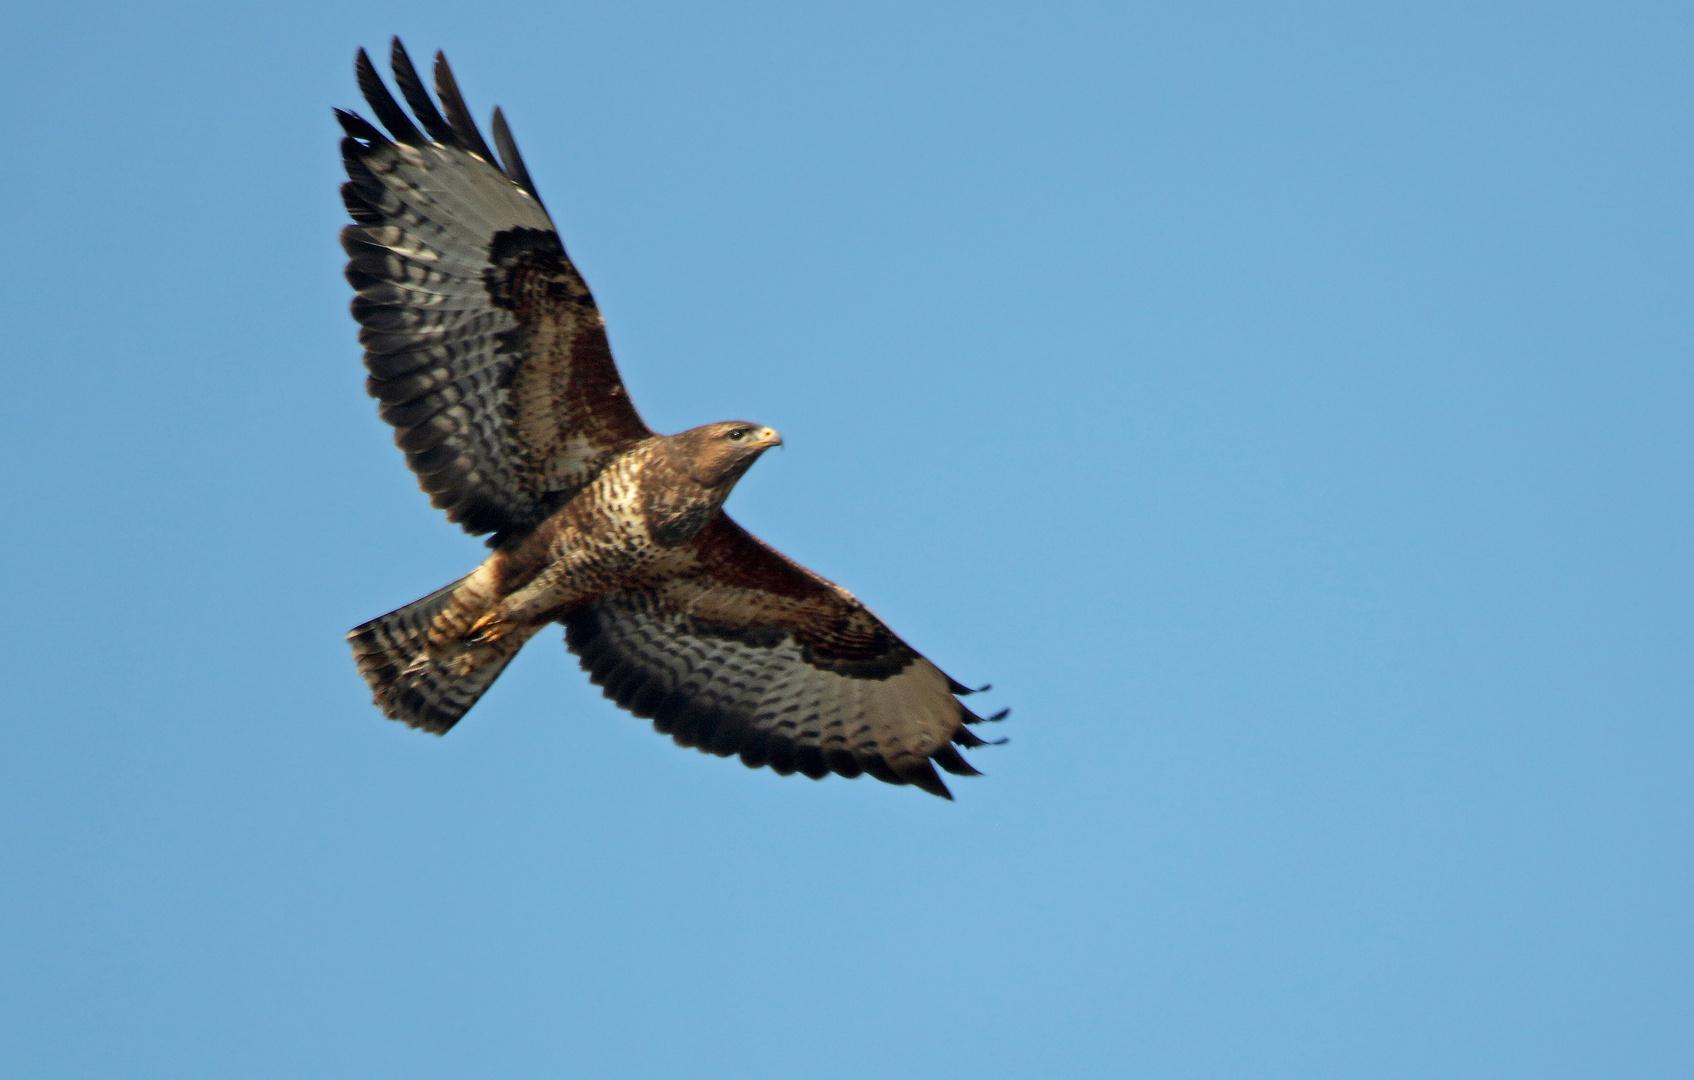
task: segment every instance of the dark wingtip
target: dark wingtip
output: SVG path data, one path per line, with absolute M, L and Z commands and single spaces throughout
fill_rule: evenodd
M 926 758 L 918 762 L 910 764 L 897 771 L 901 782 L 909 783 L 933 795 L 952 801 L 953 797 L 946 785 L 939 777 L 930 761 Z
M 491 128 L 496 148 L 500 157 L 500 162 L 509 178 L 523 191 L 541 205 L 541 200 L 517 147 L 501 109 L 495 106 L 492 116 Z
M 977 715 L 962 703 L 957 703 L 961 714 L 962 723 L 973 724 L 987 722 L 991 723 L 1003 721 L 1010 713 L 1010 708 L 1003 709 L 987 717 Z
M 948 772 L 955 775 L 972 776 L 981 774 L 950 745 L 945 745 L 931 755 L 934 761 Z
M 451 126 L 444 119 L 426 90 L 399 37 L 395 36 L 391 41 L 390 60 L 395 80 L 407 102 L 431 139 L 446 146 L 459 146 Z
M 449 124 L 460 146 L 467 151 L 479 156 L 491 164 L 497 164 L 497 158 L 488 147 L 470 115 L 444 53 L 439 50 L 435 53 L 434 72 L 436 93 L 445 112 Z
M 997 740 L 985 740 L 971 732 L 965 725 L 987 722 L 998 722 L 1006 718 L 1010 713 L 1010 709 L 1003 709 L 988 717 L 977 716 L 961 702 L 958 705 L 961 723 L 955 730 L 951 741 L 967 748 L 991 745 L 1001 745 L 1008 741 L 1005 737 Z
M 383 145 L 391 141 L 378 129 L 356 113 L 337 108 L 333 110 L 340 125 L 347 136 L 372 145 Z
M 422 145 L 426 140 L 390 93 L 365 50 L 361 47 L 356 56 L 356 79 L 362 94 L 380 122 L 387 128 L 395 140 L 413 145 Z

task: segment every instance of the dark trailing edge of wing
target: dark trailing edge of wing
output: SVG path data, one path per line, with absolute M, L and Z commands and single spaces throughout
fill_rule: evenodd
M 603 630 L 600 613 L 590 604 L 564 617 L 567 647 L 578 656 L 582 668 L 607 698 L 639 718 L 652 720 L 656 731 L 669 736 L 679 745 L 723 757 L 737 755 L 748 768 L 769 767 L 782 776 L 797 772 L 816 780 L 832 772 L 850 779 L 865 773 L 893 785 L 911 784 L 942 798 L 953 798 L 932 765 L 959 776 L 982 775 L 948 743 L 930 753 L 929 759 L 898 772 L 885 757 L 799 742 L 754 725 L 747 716 L 719 707 L 691 702 L 685 689 L 667 691 L 660 674 L 642 664 L 639 657 L 625 652 Z M 984 719 L 958 703 L 960 724 L 951 737 L 951 743 L 968 748 L 1004 743 L 981 739 L 963 725 L 1003 719 L 1008 709 Z M 789 632 L 773 626 L 741 631 L 710 627 L 713 636 L 730 636 L 754 645 L 773 646 L 789 639 Z M 696 636 L 709 627 L 703 623 L 689 630 Z M 814 664 L 824 671 L 831 666 Z
M 932 766 L 936 765 L 955 776 L 981 775 L 950 745 L 944 744 L 925 760 L 898 772 L 884 757 L 794 741 L 752 725 L 747 718 L 715 706 L 691 703 L 685 690 L 667 691 L 657 674 L 643 666 L 636 657 L 623 653 L 603 631 L 599 615 L 591 604 L 564 617 L 567 647 L 578 656 L 582 668 L 607 698 L 639 718 L 651 719 L 657 732 L 670 736 L 678 745 L 723 757 L 736 755 L 750 768 L 769 767 L 782 776 L 797 772 L 816 780 L 833 772 L 849 779 L 865 774 L 894 785 L 913 785 L 927 792 L 950 800 L 952 795 Z M 967 747 L 990 745 L 961 726 L 981 720 L 960 704 L 961 725 L 953 734 L 952 743 Z M 788 633 L 770 628 L 781 639 Z

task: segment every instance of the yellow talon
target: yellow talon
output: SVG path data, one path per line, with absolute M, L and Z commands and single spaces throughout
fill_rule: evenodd
M 490 644 L 505 636 L 511 627 L 501 621 L 496 612 L 491 612 L 481 617 L 472 625 L 462 639 L 479 644 Z

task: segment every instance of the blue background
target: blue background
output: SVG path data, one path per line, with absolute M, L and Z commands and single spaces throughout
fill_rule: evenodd
M 1690 283 L 1694 18 L 1682 4 L 905 3 L 7 4 L 3 62 L 4 511 L 0 803 L 0 1068 L 17 1077 L 1686 1077 L 1694 1074 Z M 785 433 L 730 502 L 755 534 L 854 591 L 939 665 L 1015 711 L 953 804 L 864 780 L 811 783 L 676 749 L 599 697 L 551 632 L 538 637 L 463 725 L 439 741 L 380 719 L 347 657 L 342 632 L 466 572 L 483 550 L 426 506 L 365 395 L 340 267 L 335 106 L 356 105 L 351 54 L 398 31 L 420 58 L 445 47 L 477 115 L 504 104 L 538 185 L 602 304 L 632 397 L 659 430 L 742 416 Z

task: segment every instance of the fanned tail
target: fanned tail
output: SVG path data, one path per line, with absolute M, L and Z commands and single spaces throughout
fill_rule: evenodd
M 372 690 L 374 703 L 389 717 L 439 735 L 450 729 L 483 695 L 531 635 L 517 632 L 474 650 L 460 653 L 445 664 L 431 659 L 429 637 L 432 625 L 466 627 L 474 615 L 458 609 L 480 606 L 473 590 L 459 590 L 467 579 L 462 578 L 427 596 L 353 629 L 346 635 L 359 671 Z

